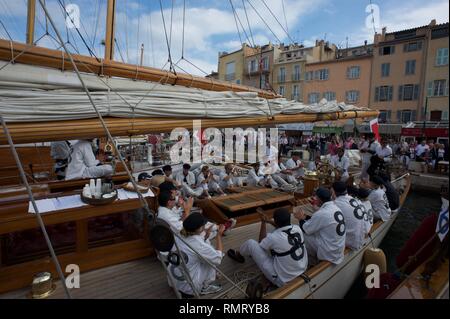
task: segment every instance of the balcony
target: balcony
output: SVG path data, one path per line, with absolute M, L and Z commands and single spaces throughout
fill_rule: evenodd
M 263 74 L 269 74 L 270 72 L 271 71 L 267 68 L 262 68 L 264 69 L 259 70 L 261 69 L 253 69 L 247 70 L 246 74 L 249 75 L 259 75 L 260 73 Z
M 225 80 L 228 81 L 234 81 L 235 79 L 235 73 L 229 73 L 231 74 L 226 74 L 225 76 Z

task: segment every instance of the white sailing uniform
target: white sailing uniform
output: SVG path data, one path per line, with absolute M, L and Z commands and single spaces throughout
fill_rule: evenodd
M 381 219 L 384 221 L 386 221 L 390 219 L 391 211 L 387 197 L 385 192 L 383 188 L 379 188 L 371 191 L 369 195 L 369 200 L 372 206 L 374 218 Z
M 338 265 L 344 258 L 346 231 L 344 216 L 338 207 L 331 201 L 330 201 L 323 204 L 320 209 L 313 214 L 311 218 L 304 223 L 301 228 L 304 232 L 305 236 L 306 249 L 310 255 L 315 256 L 320 260 L 326 260 Z
M 387 145 L 384 149 L 381 145 L 376 149 L 376 155 L 377 155 L 382 158 L 386 162 L 390 162 L 392 159 L 391 154 L 392 156 L 393 152 L 390 146 Z
M 184 242 L 177 238 L 175 239 L 186 263 L 186 266 L 195 288 L 199 294 L 203 288 L 208 286 L 212 282 L 216 280 L 216 270 L 204 261 L 192 250 L 193 249 L 204 258 L 214 265 L 219 267 L 224 255 L 221 251 L 215 249 L 209 242 L 204 240 L 204 238 L 201 234 L 186 237 L 182 237 L 185 242 L 193 248 L 191 249 Z M 176 289 L 186 294 L 193 295 L 194 293 L 191 287 L 182 271 L 182 266 L 175 266 L 171 264 L 169 266 L 169 270 L 174 278 Z M 176 251 L 175 246 L 173 251 Z
M 187 176 L 184 175 L 182 170 L 176 175 L 175 179 L 179 185 L 182 185 L 182 190 L 183 196 L 192 196 L 196 197 L 200 196 L 203 192 L 203 188 L 199 188 L 193 189 L 192 186 L 196 184 L 195 176 L 193 172 L 189 171 Z
M 265 184 L 265 180 L 264 175 L 257 174 L 254 169 L 250 169 L 247 176 L 246 181 L 247 185 L 250 186 L 262 186 Z
M 66 172 L 66 180 L 78 179 L 87 178 L 95 178 L 107 176 L 113 174 L 113 169 L 111 165 L 104 165 L 96 166 L 100 163 L 95 157 L 93 152 L 92 147 L 90 142 L 85 140 L 81 140 L 74 145 L 73 145 L 69 160 L 68 166 Z
M 214 175 L 208 183 L 203 183 L 203 180 L 204 182 L 206 178 L 205 178 L 203 173 L 200 173 L 197 178 L 197 187 L 202 189 L 206 191 L 214 191 L 216 192 L 220 190 L 220 187 L 216 180 L 216 178 Z
M 365 217 L 364 219 L 365 223 L 364 222 L 365 228 L 364 230 L 367 235 L 369 233 L 373 225 L 373 209 L 371 204 L 369 200 L 368 199 L 366 200 L 361 201 L 361 203 L 365 210 L 367 219 L 367 221 Z
M 263 164 L 260 165 L 260 170 L 259 174 L 262 175 L 269 175 L 268 179 L 272 187 L 276 188 L 282 186 L 289 185 L 289 184 L 286 180 L 282 178 L 281 169 L 277 162 L 273 161 L 272 161 L 266 166 Z
M 299 182 L 297 178 L 304 175 L 304 171 L 303 168 L 302 168 L 292 172 L 292 175 L 283 174 L 283 178 L 287 180 L 288 182 L 292 184 L 296 184 Z M 292 158 L 288 160 L 285 163 L 282 168 L 285 169 L 294 169 L 301 166 L 302 162 L 300 160 L 294 161 Z
M 368 177 L 367 170 L 371 164 L 370 159 L 374 155 L 368 152 L 363 152 L 365 153 L 361 153 L 362 168 L 361 172 L 361 176 L 362 178 L 366 178 Z M 361 144 L 360 149 L 361 150 L 369 150 L 376 153 L 376 149 L 381 145 L 375 140 L 374 142 L 370 143 L 369 141 L 365 141 Z
M 346 182 L 348 180 L 349 176 L 348 169 L 350 165 L 350 161 L 348 157 L 344 154 L 340 159 L 338 155 L 336 155 L 332 157 L 331 161 L 331 165 L 335 168 L 337 168 L 342 172 L 341 179 L 342 182 Z
M 229 175 L 224 171 L 222 171 L 219 175 L 219 186 L 223 189 L 225 189 L 229 187 L 241 187 L 242 185 L 242 184 L 241 180 L 237 177 L 233 175 Z M 226 181 L 223 179 L 228 176 L 230 176 L 230 178 Z
M 269 280 L 274 284 L 280 287 L 299 276 L 307 269 L 308 261 L 307 252 L 304 243 L 304 236 L 302 231 L 298 225 L 289 225 L 275 230 L 267 235 L 260 243 L 252 239 L 248 240 L 241 245 L 239 252 L 242 256 L 251 256 L 254 261 L 265 276 Z M 288 233 L 291 235 L 290 239 Z
M 367 227 L 364 218 L 368 219 L 366 215 L 365 209 L 362 205 L 361 201 L 348 195 L 343 195 L 336 198 L 334 202 L 339 208 L 342 212 L 344 216 L 346 229 L 346 246 L 354 250 L 357 250 L 363 246 L 367 234 L 366 231 Z

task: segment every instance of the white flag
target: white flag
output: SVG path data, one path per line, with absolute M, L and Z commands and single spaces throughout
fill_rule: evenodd
M 436 233 L 437 233 L 441 243 L 447 234 L 449 229 L 449 203 L 447 199 L 443 198 L 442 199 L 443 202 L 436 227 Z

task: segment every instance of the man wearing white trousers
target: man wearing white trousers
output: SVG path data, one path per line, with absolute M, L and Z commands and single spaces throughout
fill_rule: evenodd
M 251 257 L 266 278 L 270 282 L 278 287 L 281 287 L 301 275 L 307 269 L 308 261 L 308 257 L 304 242 L 304 236 L 299 226 L 291 224 L 291 216 L 289 211 L 283 207 L 275 211 L 273 215 L 273 221 L 269 221 L 265 215 L 261 214 L 261 225 L 259 238 L 259 242 L 252 239 L 248 240 L 242 244 L 239 250 L 230 249 L 227 253 L 229 257 L 238 262 L 245 263 L 245 257 Z M 267 222 L 271 224 L 276 228 L 273 232 L 267 234 L 266 227 Z

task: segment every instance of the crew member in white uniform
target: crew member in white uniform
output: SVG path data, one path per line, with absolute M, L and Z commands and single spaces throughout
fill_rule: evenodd
M 389 162 L 392 160 L 392 156 L 393 152 L 391 147 L 388 144 L 386 139 L 382 139 L 381 144 L 381 145 L 377 147 L 376 151 L 376 155 L 385 162 Z
M 299 226 L 291 224 L 291 216 L 288 210 L 284 208 L 278 208 L 273 215 L 273 221 L 269 221 L 262 213 L 261 218 L 261 225 L 259 237 L 259 243 L 251 238 L 242 244 L 239 250 L 230 249 L 227 253 L 229 257 L 238 262 L 245 263 L 245 257 L 251 257 L 258 267 L 269 281 L 276 286 L 281 287 L 301 275 L 307 269 L 308 261 L 308 257 L 304 242 L 304 236 Z M 272 233 L 266 234 L 266 223 L 270 223 L 276 228 Z
M 340 181 L 345 182 L 348 180 L 349 176 L 348 170 L 350 165 L 350 161 L 348 157 L 345 155 L 345 151 L 342 147 L 337 150 L 337 155 L 333 156 L 331 160 L 331 165 L 339 171 L 340 175 Z
M 220 194 L 224 194 L 224 193 L 220 186 L 219 186 L 217 177 L 209 170 L 209 166 L 206 165 L 202 167 L 201 172 L 198 176 L 197 179 L 197 187 L 202 188 L 207 196 L 209 196 L 209 192 L 211 191 Z
M 176 182 L 180 184 L 182 189 L 183 195 L 184 197 L 190 196 L 197 197 L 201 196 L 204 192 L 202 188 L 198 188 L 196 185 L 196 181 L 194 173 L 190 171 L 191 167 L 191 166 L 187 163 L 183 165 L 183 170 L 177 174 L 175 178 Z
M 276 160 L 273 160 L 267 159 L 267 161 L 261 165 L 260 166 L 260 175 L 264 175 L 266 178 L 268 182 L 273 188 L 277 188 L 289 185 L 289 184 L 282 176 L 286 171 L 281 169 L 279 165 Z
M 254 163 L 256 164 L 252 164 L 253 168 L 248 171 L 248 175 L 246 179 L 246 184 L 249 186 L 263 186 L 263 187 L 267 185 L 267 180 L 260 170 L 260 164 L 258 163 Z
M 373 189 L 370 193 L 369 197 L 368 197 L 373 209 L 374 215 L 374 220 L 380 220 L 386 221 L 390 219 L 391 213 L 391 208 L 390 210 L 388 199 L 385 192 L 382 178 L 378 176 L 373 176 L 370 180 Z
M 225 166 L 225 171 L 222 171 L 219 176 L 220 180 L 219 185 L 222 190 L 224 190 L 235 187 L 242 187 L 242 181 L 236 176 L 235 169 L 234 165 L 231 163 L 227 163 Z
M 344 258 L 345 243 L 346 237 L 346 226 L 343 213 L 333 202 L 331 193 L 327 188 L 320 187 L 316 192 L 315 199 L 315 209 L 317 209 L 310 219 L 306 221 L 306 214 L 300 209 L 293 214 L 300 222 L 300 226 L 305 235 L 305 241 L 310 260 L 310 264 L 314 264 L 321 260 L 329 261 L 334 264 L 338 264 L 342 262 Z
M 361 178 L 365 179 L 369 177 L 367 170 L 372 162 L 370 160 L 372 156 L 376 154 L 376 150 L 380 145 L 376 139 L 375 140 L 375 135 L 372 133 L 368 133 L 370 134 L 366 134 L 367 140 L 361 143 L 360 147 L 361 159 L 362 163 Z
M 72 150 L 70 155 L 69 160 L 68 166 L 66 172 L 66 180 L 80 179 L 85 178 L 93 178 L 108 177 L 113 174 L 113 169 L 111 165 L 100 165 L 100 161 L 98 161 L 95 157 L 90 140 L 79 140 L 76 144 L 72 146 Z
M 316 155 L 316 156 L 314 161 L 310 161 L 308 165 L 308 170 L 313 171 L 317 171 L 320 166 L 322 165 L 321 158 L 320 154 Z
M 373 225 L 373 209 L 369 199 L 369 197 L 371 190 L 366 188 L 364 188 L 360 187 L 358 191 L 358 197 L 361 202 L 361 203 L 365 210 L 365 216 L 368 219 L 364 218 L 365 223 L 365 231 L 368 235 Z
M 288 160 L 284 165 L 280 163 L 280 166 L 285 172 L 282 176 L 286 181 L 293 185 L 295 185 L 302 182 L 298 179 L 304 174 L 303 170 L 304 164 L 300 161 L 300 157 L 298 152 L 292 152 L 291 155 L 291 159 Z
M 336 206 L 340 209 L 344 216 L 346 228 L 346 246 L 353 250 L 357 250 L 363 246 L 367 232 L 367 227 L 364 219 L 368 220 L 365 209 L 362 204 L 358 199 L 354 198 L 347 193 L 347 185 L 343 182 L 339 181 L 332 184 L 335 199 L 334 202 Z
M 176 237 L 175 240 L 186 263 L 187 270 L 192 281 L 194 287 L 191 286 L 186 278 L 187 274 L 185 274 L 181 265 L 177 266 L 170 264 L 169 271 L 175 280 L 175 285 L 176 289 L 186 295 L 193 296 L 194 294 L 193 287 L 197 293 L 202 295 L 216 293 L 222 290 L 222 287 L 216 283 L 216 270 L 201 258 L 202 257 L 217 267 L 221 264 L 224 255 L 223 251 L 222 236 L 225 228 L 222 224 L 219 228 L 216 239 L 216 247 L 214 248 L 209 242 L 204 240 L 203 233 L 205 228 L 206 220 L 202 214 L 198 213 L 191 213 L 183 222 L 183 228 L 181 231 L 181 239 Z M 172 252 L 177 252 L 175 246 Z

